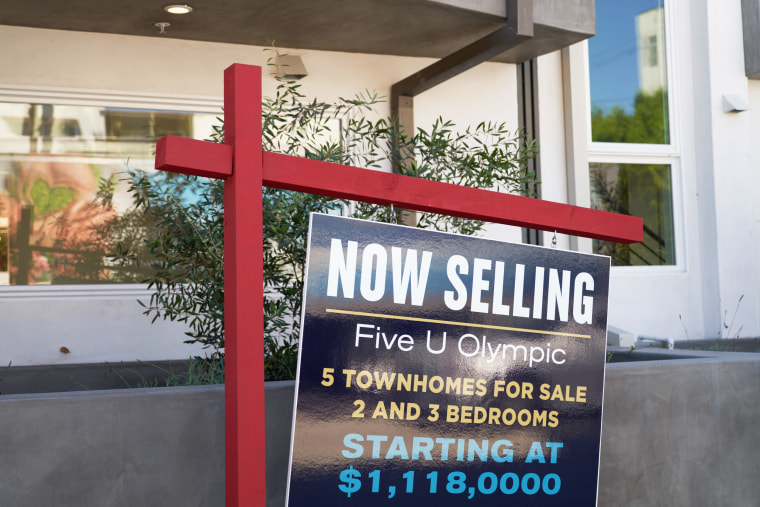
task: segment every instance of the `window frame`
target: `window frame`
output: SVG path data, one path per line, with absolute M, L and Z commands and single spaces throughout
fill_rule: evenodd
M 586 121 L 588 145 L 587 155 L 589 166 L 594 163 L 647 164 L 662 164 L 670 166 L 672 190 L 674 240 L 676 263 L 671 265 L 649 266 L 612 266 L 615 272 L 624 276 L 636 277 L 649 274 L 683 273 L 687 270 L 683 188 L 681 121 L 680 90 L 676 61 L 678 40 L 674 21 L 677 17 L 675 0 L 662 0 L 664 20 L 666 71 L 668 100 L 669 144 L 619 143 L 592 142 L 591 108 L 591 83 L 588 41 L 584 41 L 586 84 Z
M 685 234 L 683 191 L 681 161 L 680 157 L 674 157 L 650 155 L 643 155 L 632 157 L 627 154 L 606 153 L 602 154 L 589 155 L 589 164 L 595 163 L 628 164 L 638 164 L 647 165 L 651 164 L 666 165 L 670 167 L 673 214 L 673 238 L 675 249 L 676 264 L 647 266 L 611 266 L 616 271 L 636 276 L 649 273 L 656 274 L 684 272 L 686 268 L 685 251 L 686 247 Z

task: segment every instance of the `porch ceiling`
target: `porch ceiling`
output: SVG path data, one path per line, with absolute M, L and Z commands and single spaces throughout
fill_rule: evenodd
M 506 1 L 519 1 L 534 11 L 535 39 L 530 44 L 496 57 L 496 61 L 515 62 L 545 53 L 584 39 L 593 34 L 593 0 L 177 0 L 0 0 L 0 24 L 17 26 L 193 40 L 266 46 L 275 40 L 277 47 L 443 58 L 506 25 Z M 552 17 L 566 18 L 566 11 L 575 16 L 582 12 L 583 25 L 558 30 Z M 188 3 L 194 11 L 184 16 L 165 13 L 163 6 L 174 3 Z M 158 22 L 170 22 L 165 34 L 159 34 Z
M 442 57 L 505 25 L 504 10 L 497 7 L 506 2 L 445 0 L 441 2 L 420 0 L 104 0 L 0 0 L 0 24 L 30 27 L 182 39 L 267 46 L 273 41 L 280 47 L 431 57 Z M 164 12 L 163 6 L 175 3 L 187 3 L 195 10 L 185 15 L 175 15 Z M 161 35 L 155 22 L 171 23 Z M 473 4 L 479 8 L 459 8 L 456 4 Z

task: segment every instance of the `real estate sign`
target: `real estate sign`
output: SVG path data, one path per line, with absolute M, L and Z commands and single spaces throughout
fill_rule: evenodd
M 290 506 L 453 505 L 517 505 L 588 506 L 596 504 L 605 359 L 609 258 L 323 215 L 312 215 L 288 496 Z

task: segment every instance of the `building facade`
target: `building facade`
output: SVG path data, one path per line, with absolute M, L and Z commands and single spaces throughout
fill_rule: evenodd
M 735 1 L 719 5 L 705 0 L 640 0 L 625 3 L 596 0 L 596 36 L 567 46 L 501 59 L 498 55 L 414 96 L 414 126 L 425 128 L 441 116 L 464 128 L 487 120 L 528 127 L 539 143 L 540 198 L 643 216 L 645 241 L 629 247 L 558 236 L 558 247 L 607 254 L 613 258 L 609 324 L 634 334 L 680 340 L 760 336 L 760 132 L 760 81 L 749 78 L 744 56 L 760 51 L 751 32 L 758 24 L 758 2 Z M 165 133 L 207 139 L 222 105 L 222 70 L 234 62 L 266 66 L 271 55 L 265 43 L 231 42 L 208 27 L 205 38 L 159 7 L 141 17 L 141 31 L 126 33 L 124 27 L 49 26 L 49 14 L 34 25 L 18 12 L 0 19 L 0 40 L 6 49 L 0 57 L 0 316 L 0 363 L 15 365 L 173 359 L 204 352 L 184 343 L 182 325 L 149 321 L 136 301 L 150 296 L 135 276 L 110 267 L 104 277 L 96 238 L 109 217 L 130 206 L 123 187 L 117 187 L 112 209 L 95 206 L 100 183 L 117 181 L 124 168 L 151 168 L 154 138 Z M 423 7 L 454 21 L 453 28 L 441 25 L 438 46 L 433 35 L 403 44 L 407 19 L 383 43 L 388 50 L 365 48 L 356 34 L 333 19 L 337 31 L 345 30 L 340 46 L 331 32 L 304 42 L 292 37 L 294 28 L 277 27 L 262 36 L 294 42 L 278 50 L 301 57 L 307 73 L 299 82 L 305 95 L 328 101 L 370 89 L 390 98 L 392 86 L 453 52 L 449 44 L 464 46 L 505 23 L 502 2 L 478 2 L 475 7 L 453 0 L 411 2 L 407 12 Z M 548 38 L 543 29 L 560 3 L 547 1 L 529 2 L 536 22 L 533 40 Z M 491 226 L 488 236 L 520 242 L 526 235 L 515 227 Z M 367 41 L 378 35 L 369 21 L 345 9 L 347 21 L 367 32 Z M 273 95 L 278 81 L 264 71 L 264 95 Z M 553 233 L 542 233 L 532 239 L 550 246 Z M 378 106 L 378 117 L 391 114 L 391 101 Z M 96 258 L 97 268 L 87 264 L 85 252 Z M 296 16 L 285 7 L 279 17 Z M 203 14 L 201 7 L 183 19 Z M 170 26 L 154 26 L 166 19 Z

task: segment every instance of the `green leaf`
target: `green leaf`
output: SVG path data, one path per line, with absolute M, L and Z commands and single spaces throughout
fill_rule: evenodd
M 37 179 L 33 184 L 30 193 L 30 198 L 35 207 L 35 210 L 41 215 L 46 215 L 65 207 L 73 201 L 75 193 L 73 189 L 62 186 L 50 187 L 46 181 L 42 179 Z

